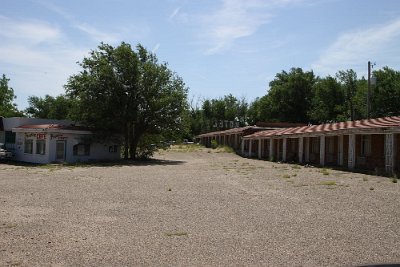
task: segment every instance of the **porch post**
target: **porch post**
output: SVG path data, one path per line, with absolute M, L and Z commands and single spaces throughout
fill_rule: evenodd
M 305 137 L 305 162 L 307 163 L 309 162 L 310 150 L 310 137 Z
M 283 146 L 282 144 L 283 149 L 281 150 L 283 150 L 282 157 L 282 161 L 285 162 L 286 162 L 287 154 L 287 138 L 283 138 Z
M 325 136 L 323 135 L 324 136 L 320 136 L 320 165 L 323 166 L 325 165 Z
M 354 169 L 355 165 L 355 140 L 356 142 L 355 134 L 350 134 L 349 137 L 348 155 L 348 168 L 350 169 Z
M 393 174 L 394 168 L 394 160 L 395 162 L 394 155 L 395 155 L 394 150 L 394 134 L 392 133 L 388 133 L 390 134 L 385 134 L 385 169 L 388 174 Z
M 238 135 L 236 134 L 234 134 L 234 148 L 235 150 L 238 149 Z
M 344 157 L 343 152 L 343 135 L 339 135 L 338 138 L 338 164 L 339 166 L 343 166 L 343 155 Z
M 252 147 L 252 139 L 249 139 L 249 156 L 251 159 Z
M 298 157 L 299 163 L 303 163 L 303 151 L 304 139 L 303 137 L 299 137 L 299 142 L 298 153 Z
M 270 138 L 269 147 L 269 160 L 272 161 L 274 160 L 274 139 L 272 138 Z
M 258 158 L 261 159 L 262 144 L 262 141 L 261 137 L 258 141 Z

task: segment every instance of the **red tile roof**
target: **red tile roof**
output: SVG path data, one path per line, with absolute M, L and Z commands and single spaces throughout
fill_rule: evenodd
M 91 131 L 91 129 L 87 127 L 72 125 L 51 124 L 50 124 L 42 124 L 38 125 L 23 125 L 16 128 L 29 129 L 56 129 L 65 130 L 84 131 Z
M 400 127 L 400 116 L 389 117 L 351 121 L 325 124 L 306 126 L 298 127 L 294 127 L 283 129 L 273 130 L 261 131 L 245 136 L 246 139 L 255 138 L 269 137 L 276 136 L 286 136 L 300 134 L 313 134 L 335 132 L 358 129 L 361 130 L 378 130 L 386 128 L 396 127 Z

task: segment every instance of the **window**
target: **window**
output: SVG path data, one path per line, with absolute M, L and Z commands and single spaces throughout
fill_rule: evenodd
M 25 139 L 24 146 L 24 153 L 31 154 L 33 153 L 33 140 L 31 139 Z
M 37 140 L 36 143 L 36 154 L 45 155 L 46 151 L 46 141 L 44 140 Z
M 73 155 L 76 156 L 89 156 L 90 154 L 90 144 L 78 144 L 74 146 L 73 147 Z
M 118 146 L 116 145 L 112 146 L 109 146 L 109 152 L 111 153 L 118 152 Z
M 5 134 L 5 143 L 12 144 L 14 144 L 16 140 L 16 133 L 14 133 L 10 131 L 6 131 Z
M 362 135 L 361 138 L 361 156 L 367 156 L 371 154 L 371 135 Z

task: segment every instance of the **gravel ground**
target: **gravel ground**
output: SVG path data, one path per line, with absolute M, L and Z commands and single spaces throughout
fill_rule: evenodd
M 400 183 L 395 183 L 389 178 L 332 170 L 246 159 L 233 154 L 223 153 L 203 149 L 189 152 L 176 150 L 158 154 L 153 162 L 108 166 L 61 166 L 53 165 L 38 167 L 0 164 L 0 266 L 352 266 L 388 263 L 400 263 Z

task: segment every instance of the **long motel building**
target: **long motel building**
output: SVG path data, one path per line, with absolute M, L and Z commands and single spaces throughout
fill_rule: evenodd
M 289 162 L 322 166 L 337 166 L 353 170 L 373 170 L 390 174 L 400 171 L 400 116 L 389 117 L 313 125 L 308 125 L 292 127 L 266 127 L 250 126 L 222 131 L 208 133 L 197 136 L 197 140 L 205 146 L 209 146 L 212 140 L 216 140 L 218 144 L 231 146 L 242 156 L 274 161 Z

